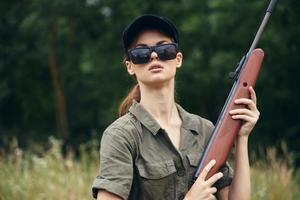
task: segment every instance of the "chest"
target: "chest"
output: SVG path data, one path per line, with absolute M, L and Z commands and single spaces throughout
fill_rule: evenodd
M 145 134 L 141 141 L 140 151 L 135 161 L 135 179 L 134 183 L 139 186 L 138 197 L 137 199 L 154 199 L 158 200 L 162 199 L 167 200 L 179 199 L 185 194 L 192 183 L 192 178 L 194 174 L 203 149 L 202 144 L 198 142 L 197 138 L 186 130 L 178 128 L 170 129 L 165 128 L 154 136 L 151 133 Z M 180 131 L 183 136 L 182 149 L 179 150 L 174 147 L 173 140 L 180 140 Z M 167 131 L 172 131 L 172 134 L 168 134 Z

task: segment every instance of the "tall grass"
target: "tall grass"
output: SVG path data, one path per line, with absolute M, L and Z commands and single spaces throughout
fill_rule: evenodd
M 30 153 L 23 152 L 19 149 L 15 148 L 13 153 L 7 156 L 0 158 L 0 200 L 66 200 L 80 200 L 91 199 L 91 185 L 98 169 L 98 153 L 96 144 L 92 144 L 82 145 L 80 155 L 78 159 L 75 159 L 73 153 L 69 152 L 66 157 L 63 157 L 61 153 L 61 143 L 53 138 L 49 139 L 52 147 L 41 156 Z M 86 149 L 90 146 L 95 146 L 95 151 L 89 153 Z
M 255 200 L 300 200 L 300 184 L 299 180 L 300 170 L 296 171 L 293 167 L 293 160 L 291 154 L 289 154 L 285 145 L 282 145 L 282 149 L 284 153 L 283 156 L 279 157 L 275 148 L 267 149 L 266 154 L 264 157 L 265 159 L 256 160 L 251 168 L 252 188 L 253 192 L 252 199 Z
M 52 138 L 50 140 L 51 148 L 40 155 L 28 152 L 24 152 L 15 145 L 13 153 L 0 156 L 0 200 L 62 200 L 79 200 L 92 199 L 91 194 L 91 185 L 98 170 L 98 155 L 97 140 L 81 146 L 79 158 L 75 158 L 71 150 L 64 158 L 61 153 L 61 145 L 59 141 Z M 268 149 L 265 159 L 256 160 L 252 165 L 251 169 L 252 177 L 252 200 L 296 200 L 300 199 L 300 184 L 295 177 L 300 175 L 292 166 L 290 155 L 287 154 L 283 159 L 279 159 L 275 149 Z M 86 149 L 94 149 L 91 151 Z

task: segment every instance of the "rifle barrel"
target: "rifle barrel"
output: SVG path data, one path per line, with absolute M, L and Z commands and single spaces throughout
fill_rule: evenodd
M 266 13 L 260 26 L 255 36 L 254 41 L 253 41 L 251 46 L 248 52 L 250 53 L 251 52 L 255 49 L 260 38 L 262 33 L 263 32 L 266 25 L 269 19 L 269 18 L 273 11 L 273 9 L 277 1 L 278 0 L 271 0 L 271 2 L 270 2 L 268 7 L 266 11 Z

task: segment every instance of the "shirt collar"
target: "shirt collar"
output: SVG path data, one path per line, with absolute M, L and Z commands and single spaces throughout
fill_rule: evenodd
M 134 100 L 133 103 L 129 109 L 129 112 L 133 114 L 137 119 L 140 122 L 154 135 L 156 135 L 161 128 L 157 121 L 152 117 L 152 116 L 141 104 Z
M 182 121 L 182 128 L 192 131 L 194 133 L 199 134 L 199 117 L 195 115 L 190 113 L 185 110 L 178 104 L 176 104 L 178 111 Z
M 156 121 L 153 117 L 141 104 L 134 100 L 129 110 L 129 112 L 135 116 L 139 122 L 145 126 L 153 135 L 156 135 L 161 128 L 157 121 Z M 176 104 L 178 111 L 182 121 L 182 128 L 192 131 L 194 133 L 199 134 L 198 123 L 199 125 L 199 118 L 194 115 L 189 113 L 183 109 L 180 105 Z

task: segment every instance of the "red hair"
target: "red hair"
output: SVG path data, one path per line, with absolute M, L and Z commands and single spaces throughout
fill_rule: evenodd
M 120 105 L 119 107 L 119 111 L 118 113 L 119 117 L 120 117 L 126 114 L 128 111 L 130 107 L 133 103 L 134 100 L 138 102 L 139 102 L 141 97 L 140 88 L 138 84 L 137 84 L 133 86 L 133 87 L 128 94 L 124 99 Z

